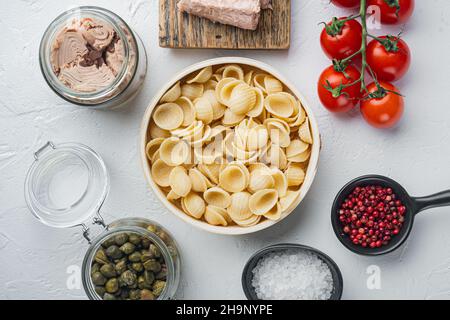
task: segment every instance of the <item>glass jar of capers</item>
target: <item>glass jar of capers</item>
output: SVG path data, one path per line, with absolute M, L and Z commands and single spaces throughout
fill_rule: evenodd
M 178 248 L 172 236 L 160 225 L 148 220 L 140 218 L 134 218 L 115 221 L 108 226 L 108 231 L 97 237 L 91 244 L 83 261 L 82 274 L 84 288 L 89 298 L 95 300 L 166 300 L 174 298 L 178 287 L 180 276 L 180 260 Z

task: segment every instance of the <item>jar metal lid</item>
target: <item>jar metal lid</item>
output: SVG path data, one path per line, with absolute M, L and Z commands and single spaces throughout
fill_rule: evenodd
M 105 163 L 97 153 L 87 146 L 76 143 L 68 143 L 56 145 L 49 141 L 34 154 L 35 160 L 28 172 L 25 183 L 25 197 L 27 205 L 36 218 L 48 226 L 59 228 L 66 228 L 78 226 L 85 226 L 85 222 L 92 220 L 94 216 L 99 215 L 99 211 L 105 200 L 109 190 L 109 179 Z

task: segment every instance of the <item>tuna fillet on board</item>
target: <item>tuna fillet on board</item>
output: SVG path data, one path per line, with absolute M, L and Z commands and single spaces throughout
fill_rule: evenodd
M 271 0 L 180 0 L 178 3 L 178 7 L 180 11 L 212 20 L 212 21 L 234 26 L 244 29 L 254 30 L 257 28 L 259 21 L 261 9 L 271 8 Z

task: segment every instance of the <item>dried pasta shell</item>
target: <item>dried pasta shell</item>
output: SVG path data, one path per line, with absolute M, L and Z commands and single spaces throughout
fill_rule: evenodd
M 211 79 L 207 81 L 204 85 L 204 90 L 213 90 L 215 93 L 215 90 L 218 84 L 218 81 Z
M 169 179 L 171 171 L 173 170 L 173 167 L 169 166 L 164 162 L 161 160 L 157 160 L 152 166 L 151 171 L 153 180 L 161 187 L 169 187 L 170 185 L 170 179 Z
M 203 97 L 195 100 L 194 102 L 197 118 L 197 119 L 202 121 L 205 124 L 210 124 L 213 120 L 214 116 L 213 107 L 208 99 L 207 99 Z
M 289 126 L 294 129 L 299 127 L 305 122 L 306 118 L 306 113 L 302 106 L 301 105 L 300 101 L 297 102 L 298 106 L 298 112 L 295 120 L 289 123 Z
M 248 169 L 250 173 L 251 173 L 256 170 L 270 170 L 268 166 L 266 164 L 258 162 L 259 163 L 256 163 L 250 164 Z
M 286 196 L 288 189 L 288 181 L 284 173 L 280 170 L 276 168 L 271 168 L 272 177 L 274 180 L 274 189 L 277 190 L 279 197 L 283 197 Z
M 244 72 L 242 68 L 240 66 L 236 65 L 229 65 L 225 67 L 224 67 L 222 75 L 223 75 L 223 78 L 234 78 L 243 81 L 244 79 Z
M 269 190 L 261 190 L 257 192 L 251 196 L 249 202 L 249 206 L 250 210 L 253 214 L 262 216 L 268 213 L 276 204 L 278 200 L 278 194 L 276 190 L 271 189 Z
M 299 195 L 299 192 L 289 190 L 286 195 L 286 196 L 280 198 L 280 202 L 281 208 L 283 212 L 287 211 L 293 205 L 297 199 Z
M 217 120 L 223 117 L 224 114 L 226 109 L 226 106 L 222 104 L 218 101 L 214 90 L 208 90 L 204 93 L 203 97 L 207 99 L 211 104 L 213 111 L 213 121 Z
M 182 124 L 184 120 L 184 114 L 182 108 L 178 105 L 174 103 L 166 103 L 158 106 L 155 110 L 153 117 L 154 121 L 158 127 L 164 130 L 170 131 L 179 128 Z
M 176 84 L 164 94 L 160 101 L 160 103 L 166 103 L 175 102 L 181 95 L 181 87 L 180 82 L 176 82 L 178 83 Z
M 291 157 L 289 160 L 290 162 L 299 163 L 303 163 L 307 161 L 310 157 L 311 153 L 311 151 L 312 150 L 308 149 L 306 151 L 296 156 Z
M 191 100 L 185 97 L 181 97 L 174 102 L 181 107 L 183 111 L 184 117 L 184 119 L 182 125 L 183 127 L 187 127 L 193 124 L 196 119 L 196 110 L 194 105 Z
M 269 169 L 258 169 L 260 170 L 255 170 L 250 173 L 250 179 L 248 189 L 250 192 L 255 193 L 258 191 L 262 190 L 273 189 L 275 186 L 275 182 Z
M 294 187 L 299 186 L 304 182 L 305 177 L 305 173 L 303 169 L 299 166 L 294 164 L 291 164 L 288 168 L 285 173 L 288 183 L 289 188 L 290 187 Z
M 207 190 L 204 194 L 204 198 L 207 203 L 214 206 L 226 209 L 227 208 L 231 205 L 231 197 L 228 192 L 219 187 L 214 187 L 212 188 Z
M 213 184 L 209 181 L 207 177 L 202 174 L 198 169 L 194 168 L 193 168 L 189 170 L 189 175 L 191 182 L 193 191 L 202 193 L 206 192 L 209 188 L 213 186 Z
M 248 184 L 248 180 L 245 172 L 242 167 L 235 165 L 230 165 L 222 171 L 219 176 L 219 186 L 225 190 L 233 193 L 240 192 L 246 189 Z M 248 174 L 248 170 L 245 167 L 245 169 Z
M 201 219 L 202 218 L 204 214 L 206 209 L 206 205 L 205 202 L 202 197 L 195 193 L 191 192 L 191 193 L 186 196 L 187 197 L 182 198 L 181 203 L 183 210 L 189 215 L 197 219 Z
M 159 148 L 153 155 L 151 159 L 150 160 L 152 164 L 156 162 L 156 161 L 160 159 L 160 153 Z
M 214 144 L 216 143 L 212 143 L 203 148 L 199 147 L 194 148 L 194 152 L 196 159 L 196 163 L 208 164 L 208 165 L 216 163 L 217 159 L 219 159 L 223 157 L 222 151 L 219 145 Z
M 218 82 L 223 79 L 223 75 L 222 74 L 218 74 L 216 73 L 212 75 L 212 79 L 216 81 L 217 82 Z
M 281 146 L 279 147 L 285 148 L 289 146 L 291 142 L 290 135 L 290 128 L 288 124 L 284 121 L 279 119 L 267 119 L 264 123 L 269 133 L 271 141 L 275 144 Z
M 198 168 L 206 177 L 210 179 L 210 181 L 216 184 L 219 184 L 219 177 L 221 169 L 221 165 L 216 163 L 212 164 L 200 164 L 199 163 Z
M 160 146 L 164 140 L 163 138 L 156 138 L 147 143 L 146 148 L 146 154 L 148 159 L 151 160 L 153 159 L 155 153 L 159 150 Z
M 261 221 L 262 217 L 262 216 L 253 215 L 253 216 L 248 219 L 239 221 L 235 221 L 239 226 L 247 228 L 258 224 Z
M 226 109 L 224 116 L 222 120 L 223 125 L 228 126 L 233 126 L 239 123 L 244 119 L 245 119 L 245 114 L 243 115 L 237 115 L 230 110 L 231 109 Z
M 171 201 L 177 200 L 181 198 L 181 196 L 177 194 L 172 190 L 167 194 L 167 198 L 170 202 Z
M 300 127 L 299 132 L 299 136 L 301 140 L 309 144 L 312 144 L 313 142 L 312 136 L 309 123 L 309 119 L 307 117 L 306 119 L 302 125 Z
M 167 138 L 171 136 L 170 132 L 162 129 L 156 125 L 153 119 L 150 121 L 148 133 L 151 139 L 162 138 Z
M 204 217 L 205 220 L 208 224 L 216 226 L 224 226 L 224 227 L 228 226 L 228 223 L 224 216 L 221 214 L 219 212 L 214 206 L 207 206 L 206 209 Z
M 236 87 L 244 83 L 241 81 L 230 78 L 225 78 L 219 82 L 217 87 L 216 88 L 216 95 L 218 99 L 219 102 L 229 107 L 230 105 L 230 100 L 232 96 L 232 94 Z
M 253 108 L 247 113 L 247 116 L 254 118 L 256 118 L 262 115 L 264 110 L 264 104 L 265 98 L 262 90 L 258 88 L 254 88 L 255 87 L 252 88 L 255 93 L 256 99 L 256 101 Z
M 262 160 L 266 163 L 272 166 L 274 166 L 282 170 L 286 169 L 287 165 L 288 165 L 288 161 L 286 156 L 284 150 L 276 145 L 271 145 L 268 149 L 263 156 Z
M 282 210 L 281 205 L 278 201 L 277 204 L 268 212 L 264 215 L 264 217 L 272 221 L 279 221 L 282 215 Z
M 203 84 L 207 82 L 212 76 L 213 73 L 212 68 L 213 67 L 209 66 L 200 71 L 199 73 L 192 78 L 186 81 L 188 84 L 197 83 Z
M 249 85 L 252 85 L 253 76 L 255 72 L 256 71 L 251 70 L 245 74 L 244 77 L 244 82 Z
M 267 146 L 269 139 L 269 134 L 265 126 L 261 125 L 258 125 L 249 130 L 247 140 L 247 146 L 248 150 L 253 151 L 260 150 Z
M 185 84 L 181 86 L 181 94 L 186 97 L 192 101 L 202 96 L 204 91 L 204 86 L 201 84 L 192 83 L 194 84 Z
M 277 79 L 271 76 L 266 76 L 264 79 L 264 84 L 267 94 L 270 94 L 268 95 L 275 93 L 283 92 L 283 86 L 281 82 Z
M 248 113 L 252 109 L 253 109 L 256 103 L 256 95 L 255 90 L 246 84 L 242 83 L 235 87 L 231 94 L 230 98 L 227 102 L 227 104 L 230 108 L 232 112 L 238 115 L 243 115 Z
M 170 186 L 175 193 L 180 196 L 183 197 L 187 196 L 191 191 L 192 187 L 192 185 L 190 177 L 189 177 L 185 168 L 178 166 L 180 167 L 176 167 L 172 170 L 169 178 Z
M 290 145 L 287 147 L 286 151 L 286 155 L 288 159 L 289 160 L 303 153 L 308 150 L 309 146 L 310 145 L 298 139 L 294 140 L 292 140 Z
M 293 104 L 291 99 L 287 95 L 283 93 L 275 93 L 267 96 L 265 100 L 265 107 L 268 112 L 277 117 L 285 119 L 285 118 L 289 118 L 293 115 L 296 102 Z
M 267 94 L 267 92 L 265 86 L 265 78 L 269 75 L 263 74 L 256 74 L 254 77 L 253 81 L 255 86 L 256 87 L 260 89 L 266 94 Z
M 235 193 L 231 195 L 231 204 L 228 208 L 227 211 L 232 220 L 237 223 L 240 221 L 244 221 L 251 218 L 253 215 L 249 208 L 249 202 L 251 194 L 247 192 L 238 192 L 240 193 Z
M 190 149 L 186 141 L 181 140 L 177 137 L 173 137 L 164 140 L 159 149 L 160 153 L 160 157 L 162 161 L 164 161 L 167 165 L 172 166 L 177 166 L 181 165 L 186 162 L 189 158 L 190 153 Z

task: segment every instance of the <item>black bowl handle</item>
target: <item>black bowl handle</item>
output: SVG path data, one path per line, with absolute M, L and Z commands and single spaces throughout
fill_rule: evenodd
M 413 198 L 414 203 L 416 207 L 418 213 L 425 210 L 438 207 L 450 206 L 450 190 L 448 190 L 430 196 Z

